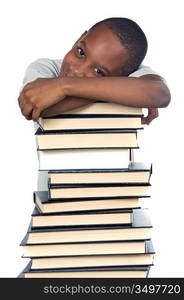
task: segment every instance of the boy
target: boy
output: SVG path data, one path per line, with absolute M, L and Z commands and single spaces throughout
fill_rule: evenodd
M 157 74 L 149 68 L 141 65 L 147 51 L 147 40 L 142 30 L 134 21 L 124 18 L 109 18 L 97 23 L 87 31 L 84 32 L 71 49 L 65 56 L 63 60 L 56 60 L 40 59 L 29 66 L 25 75 L 24 82 L 24 87 L 21 92 L 18 99 L 21 110 L 26 119 L 36 121 L 41 116 L 52 116 L 100 100 L 107 102 L 118 103 L 123 105 L 148 108 L 148 116 L 142 119 L 142 123 L 149 124 L 158 114 L 158 108 L 167 106 L 170 101 L 170 92 L 164 80 Z

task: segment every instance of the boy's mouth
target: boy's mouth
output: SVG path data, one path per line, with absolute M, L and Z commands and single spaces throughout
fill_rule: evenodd
M 71 72 L 66 72 L 63 70 L 61 70 L 60 75 L 60 76 L 65 77 L 76 77 L 78 76 L 74 76 Z
M 66 72 L 62 72 L 61 75 L 63 77 L 75 77 L 73 75 L 65 73 Z
M 72 75 L 70 71 L 69 65 L 67 63 L 63 62 L 61 66 L 60 76 L 65 77 L 72 77 Z
M 73 77 L 73 76 L 70 72 L 66 72 L 63 67 L 62 69 L 61 67 L 60 76 L 65 77 Z
M 78 77 L 75 71 L 74 72 L 74 68 L 70 63 L 66 62 L 63 61 L 62 65 L 61 66 L 60 76 L 65 77 Z

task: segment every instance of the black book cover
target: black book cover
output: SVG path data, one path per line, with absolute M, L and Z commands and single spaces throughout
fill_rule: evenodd
M 128 168 L 111 168 L 99 169 L 101 168 L 95 169 L 64 169 L 50 170 L 49 169 L 48 174 L 57 173 L 115 173 L 120 172 L 124 173 L 129 172 L 141 172 L 150 171 L 148 172 L 152 173 L 152 164 L 145 164 L 141 162 L 130 162 L 128 166 Z
M 149 183 L 130 183 L 83 183 L 69 184 L 71 183 L 65 184 L 52 184 L 49 180 L 48 185 L 49 189 L 52 188 L 52 189 L 67 188 L 76 188 L 89 187 L 93 188 L 100 187 L 110 187 L 127 186 L 151 186 L 151 184 Z
M 134 255 L 151 254 L 155 254 L 155 252 L 152 241 L 150 240 L 146 240 L 145 243 L 145 248 L 144 252 L 140 253 L 141 252 L 135 253 L 127 253 L 121 254 L 123 253 L 109 254 L 111 253 L 107 254 L 82 254 L 72 255 L 74 254 L 63 255 L 63 257 L 82 256 L 99 256 L 118 255 Z M 75 247 L 75 244 L 88 244 L 92 245 L 93 244 L 97 244 L 101 242 L 89 242 L 69 243 L 64 243 L 70 245 L 72 246 L 70 247 Z M 34 248 L 35 244 L 27 244 L 27 234 L 22 241 L 20 245 L 21 246 L 28 246 L 28 247 L 32 245 Z M 44 245 L 46 248 L 47 246 L 48 245 L 58 245 L 63 243 L 56 243 L 48 244 L 44 243 L 46 244 L 38 244 L 40 245 Z M 126 243 L 126 241 L 113 241 L 114 244 L 122 243 Z M 53 256 L 45 256 L 41 255 L 43 256 L 32 256 L 35 257 L 40 258 L 45 257 L 43 258 L 50 257 L 55 257 Z M 112 243 L 112 241 L 106 241 L 102 243 L 105 244 L 108 246 L 109 243 Z M 132 240 L 128 243 L 139 242 L 142 240 L 136 241 Z M 31 258 L 31 256 L 21 256 L 24 258 Z M 54 256 L 57 257 L 62 257 L 62 255 L 58 256 Z
M 136 173 L 143 172 L 149 172 L 149 177 L 148 181 L 150 180 L 152 173 L 152 164 L 147 165 L 141 162 L 130 162 L 128 166 L 128 168 L 115 168 L 97 169 L 68 169 L 54 170 L 50 170 L 49 169 L 48 174 L 63 173 L 116 173 L 120 172 L 125 173 L 138 172 Z M 50 181 L 50 177 L 48 180 L 48 184 L 49 186 L 51 185 Z M 127 182 L 127 184 L 132 184 L 128 182 Z M 88 184 L 90 183 L 86 183 L 84 184 Z M 107 183 L 110 184 L 112 183 Z M 55 184 L 58 185 L 60 184 Z M 68 184 L 63 184 L 66 185 Z
M 33 193 L 33 199 L 35 204 L 37 198 L 38 199 L 44 204 L 44 203 L 48 204 L 57 203 L 59 202 L 60 203 L 73 202 L 71 203 L 82 202 L 89 202 L 92 200 L 88 198 L 84 199 L 84 198 L 78 200 L 74 200 L 72 197 L 72 200 L 65 199 L 61 198 L 62 199 L 55 198 L 51 199 L 50 197 L 49 199 L 49 192 L 47 191 L 36 191 L 34 192 Z M 121 197 L 123 198 L 130 199 L 135 198 L 137 197 L 132 197 L 128 196 L 126 197 Z M 94 201 L 103 200 L 98 198 L 93 200 Z M 107 200 L 113 198 L 106 198 Z M 128 209 L 126 208 L 125 208 L 126 210 Z
M 81 211 L 77 212 L 69 212 L 47 213 L 46 215 L 44 214 L 35 206 L 34 211 L 33 209 L 32 215 L 33 217 L 42 216 L 64 216 L 68 215 L 69 216 L 76 215 L 80 216 L 85 215 L 96 215 L 100 214 L 103 215 L 120 213 L 124 214 L 125 213 L 130 213 L 131 215 L 131 219 L 130 223 L 132 223 L 132 222 L 134 211 L 133 209 L 126 209 L 128 210 L 123 209 L 115 210 L 117 209 L 111 210 L 93 211 L 86 212 Z M 76 228 L 85 228 L 86 226 L 89 227 L 98 227 L 100 228 L 104 226 L 103 224 L 89 224 L 77 225 L 73 224 L 75 225 L 67 225 L 59 226 L 57 225 L 53 226 L 49 226 L 47 227 L 58 228 L 62 228 L 60 227 L 67 228 L 71 228 L 69 227 Z M 110 224 L 105 225 L 109 227 L 114 226 L 120 226 L 118 225 L 113 223 L 111 224 Z M 40 228 L 40 226 L 34 226 L 34 228 Z M 45 228 L 48 226 L 41 226 L 43 229 L 43 227 Z M 123 225 L 124 225 L 123 221 L 122 224 Z
M 74 205 L 78 203 L 86 202 L 90 202 L 91 200 L 92 199 L 80 199 L 76 201 L 77 200 L 68 200 L 68 199 L 63 201 L 63 199 L 59 200 L 59 202 L 57 198 L 55 202 L 53 198 L 53 202 L 48 196 L 48 191 L 37 191 L 33 193 L 33 199 L 36 207 L 38 211 L 42 214 L 42 213 L 45 215 L 51 214 L 48 212 L 42 212 L 37 203 L 36 200 L 39 199 L 44 206 L 44 204 L 51 205 L 53 204 L 51 203 L 67 203 L 65 202 L 71 203 Z M 75 214 L 81 212 L 88 213 L 92 212 L 94 213 L 103 212 L 104 210 L 103 208 L 97 209 L 92 209 L 76 210 L 75 207 L 72 211 L 67 211 L 62 213 L 65 214 L 70 214 L 74 213 Z M 124 208 L 118 208 L 114 209 L 110 208 L 105 209 L 105 211 L 110 212 L 114 212 L 112 211 L 118 212 L 125 211 L 123 210 L 130 211 L 133 209 L 139 209 L 140 207 L 139 205 L 138 207 Z M 103 201 L 102 199 L 94 199 L 94 200 L 91 201 L 98 201 L 97 202 L 102 200 Z M 107 198 L 106 200 L 108 200 Z
M 31 269 L 31 261 L 30 261 L 20 274 L 22 274 L 28 272 L 35 273 L 40 272 L 38 273 L 47 272 L 73 272 L 96 271 L 145 271 L 149 272 L 150 268 L 150 266 L 137 266 L 133 265 L 130 267 L 125 266 L 117 267 L 98 267 L 74 268 L 69 268 L 51 269 L 45 269 L 43 270 L 39 269 L 35 270 Z
M 78 130 L 76 133 L 76 130 L 69 130 L 71 131 L 65 130 L 52 130 L 48 131 L 44 130 L 44 131 L 40 128 L 38 128 L 35 133 L 35 135 L 50 135 L 57 134 L 55 135 L 64 134 L 81 134 L 79 133 L 86 134 L 94 134 L 99 133 L 97 134 L 103 133 L 101 134 L 108 133 L 135 133 L 137 137 L 137 130 L 117 129 L 113 129 L 107 130 L 109 129 L 89 130 Z
M 60 202 L 59 203 L 73 202 L 74 203 L 78 202 L 89 201 L 89 203 L 92 199 L 93 201 L 104 200 L 101 198 L 81 198 L 77 198 L 77 200 L 76 200 L 73 198 L 65 198 L 67 199 L 61 198 L 50 198 L 49 191 L 36 191 L 35 190 L 33 198 L 35 203 L 37 197 L 43 204 L 45 203 L 49 204 L 56 203 Z M 128 199 L 137 198 L 134 196 L 121 196 L 123 197 L 119 197 L 119 199 Z M 104 199 L 108 200 L 109 199 L 115 199 L 112 197 L 105 197 Z M 144 198 L 150 198 L 150 196 L 144 196 Z M 138 197 L 141 198 L 141 196 Z
M 132 208 L 128 209 L 118 209 L 106 210 L 100 211 L 98 210 L 94 211 L 90 211 L 86 213 L 85 211 L 71 212 L 65 212 L 47 213 L 47 216 L 61 215 L 84 215 L 97 214 L 101 214 L 124 213 L 134 213 L 134 209 L 130 209 Z M 37 216 L 46 215 L 44 214 L 37 209 L 36 205 L 31 215 L 33 216 Z
M 74 188 L 72 189 L 84 188 L 88 188 L 88 187 L 93 189 L 102 187 L 113 187 L 134 186 L 132 187 L 141 186 L 151 186 L 151 184 L 149 183 L 97 183 L 77 184 L 51 184 L 49 180 L 48 183 L 48 189 L 49 197 L 51 200 L 51 202 L 53 198 L 51 196 L 51 190 L 63 188 L 61 189 Z M 70 200 L 75 199 L 92 199 L 90 200 L 97 199 L 114 199 L 131 198 L 135 198 L 150 197 L 150 195 L 133 195 L 129 194 L 129 196 L 122 196 L 124 195 L 116 196 L 109 196 L 111 197 L 105 196 L 94 196 L 90 197 L 88 196 L 82 197 L 84 196 L 78 197 L 67 197 L 66 199 Z M 58 201 L 61 197 L 60 198 L 54 198 L 55 202 L 58 199 Z M 63 200 L 66 198 L 62 198 Z
M 76 119 L 88 118 L 92 119 L 93 118 L 110 118 L 108 119 L 115 118 L 134 118 L 138 118 L 143 117 L 143 114 L 110 114 L 76 114 L 78 113 L 73 114 L 69 114 L 65 113 L 65 114 L 56 115 L 54 116 L 42 117 L 42 119 L 71 119 L 78 118 Z
M 141 228 L 152 228 L 152 226 L 149 214 L 147 209 L 135 209 L 134 212 L 132 219 L 132 223 L 127 225 L 128 224 L 116 225 L 107 225 L 93 226 L 84 226 L 86 227 L 81 226 L 75 227 L 77 226 L 71 227 L 56 227 L 48 228 L 50 227 L 38 228 L 33 228 L 32 225 L 32 221 L 30 222 L 29 227 L 27 233 L 46 232 L 72 231 L 76 231 L 83 230 L 81 231 L 95 230 L 99 229 L 100 230 L 116 229 Z
M 137 130 L 133 130 L 117 129 L 109 130 L 103 129 L 105 130 L 99 129 L 101 130 L 86 130 L 80 131 L 82 130 L 77 131 L 73 130 L 67 131 L 69 130 L 62 130 L 44 131 L 40 128 L 39 127 L 35 133 L 36 136 L 43 135 L 55 135 L 80 134 L 105 134 L 112 133 L 110 134 L 121 133 L 125 134 L 128 133 L 134 133 L 136 136 L 136 140 L 137 138 Z M 98 147 L 94 146 L 96 147 L 80 147 L 56 148 L 43 149 L 38 147 L 37 150 L 38 151 L 57 150 L 67 150 L 71 149 L 75 150 L 86 149 L 129 149 L 130 147 L 123 146 L 117 147 L 110 146 L 106 147 L 100 146 L 102 147 Z M 132 147 L 130 148 L 132 149 L 137 149 L 140 147 L 137 145 Z
M 135 255 L 139 256 L 137 255 L 150 254 L 155 254 L 155 252 L 152 241 L 151 240 L 147 240 L 146 242 L 145 253 L 134 253 L 118 254 L 98 254 L 82 255 L 73 255 L 65 256 L 67 255 L 63 256 L 50 256 L 47 258 L 56 257 L 56 258 L 63 257 L 75 257 L 79 256 L 77 257 L 84 256 L 89 256 L 91 257 L 96 256 L 100 257 L 98 256 L 120 256 L 118 255 L 124 256 Z M 34 258 L 38 258 L 43 259 L 48 257 L 41 257 L 37 256 L 39 257 L 34 256 Z

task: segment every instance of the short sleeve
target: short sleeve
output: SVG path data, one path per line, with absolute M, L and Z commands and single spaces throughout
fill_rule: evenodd
M 58 77 L 59 75 L 62 63 L 62 60 L 56 59 L 55 60 L 46 58 L 40 58 L 30 64 L 27 68 L 24 75 L 23 81 L 23 85 L 20 90 L 21 91 L 26 84 L 37 79 L 38 78 L 51 78 Z M 37 122 L 34 122 L 34 126 L 35 132 L 38 128 L 39 127 Z
M 140 67 L 134 72 L 129 75 L 129 77 L 139 77 L 141 76 L 150 74 L 159 75 L 159 74 L 149 67 L 144 65 L 140 65 Z
M 59 75 L 62 62 L 62 60 L 56 59 L 56 60 L 45 58 L 41 58 L 31 63 L 27 68 L 24 75 L 23 82 L 23 87 L 28 83 L 37 79 L 38 78 L 53 78 L 58 76 Z
M 129 75 L 129 77 L 141 77 L 141 76 L 150 74 L 153 75 L 151 74 L 155 75 L 158 75 L 162 81 L 166 84 L 167 84 L 166 80 L 155 71 L 149 67 L 148 66 L 140 65 L 140 67 L 134 72 Z

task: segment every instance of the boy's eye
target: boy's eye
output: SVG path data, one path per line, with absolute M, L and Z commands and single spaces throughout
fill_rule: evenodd
M 79 56 L 84 56 L 85 54 L 82 48 L 78 47 L 77 49 Z
M 95 68 L 96 75 L 97 74 L 103 76 L 105 76 L 104 72 L 98 68 Z
M 85 56 L 85 53 L 81 47 L 77 47 L 77 53 L 79 57 L 81 57 Z M 105 74 L 102 70 L 98 68 L 94 68 L 96 74 L 98 75 L 105 76 Z

